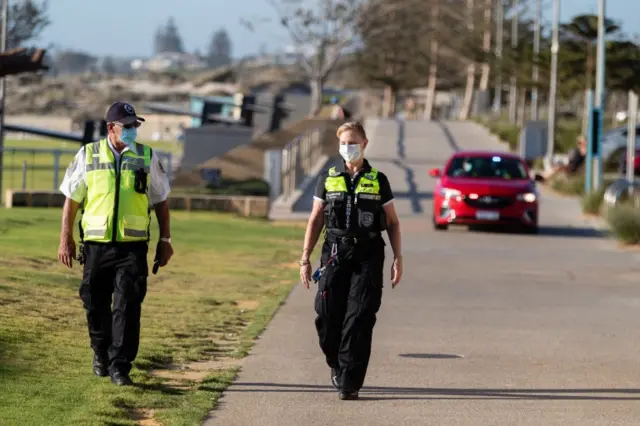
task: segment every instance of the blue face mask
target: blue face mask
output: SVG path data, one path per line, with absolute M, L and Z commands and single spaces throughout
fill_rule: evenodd
M 121 139 L 124 144 L 128 146 L 132 146 L 134 143 L 137 137 L 137 129 L 135 128 L 123 128 L 122 131 L 120 139 Z

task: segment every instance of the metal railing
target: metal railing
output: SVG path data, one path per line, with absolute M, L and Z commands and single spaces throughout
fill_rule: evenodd
M 322 143 L 331 128 L 326 124 L 319 124 L 319 125 L 299 135 L 282 149 L 282 156 L 280 174 L 281 187 L 280 196 L 285 200 L 290 199 L 296 189 L 300 187 L 304 180 L 318 164 L 324 152 Z
M 24 190 L 57 191 L 67 168 L 78 150 L 63 149 L 24 148 L 10 147 L 3 147 L 3 163 L 0 168 L 0 172 L 3 173 L 3 194 L 5 189 Z M 170 181 L 172 177 L 172 153 L 153 150 L 154 155 L 157 155 Z

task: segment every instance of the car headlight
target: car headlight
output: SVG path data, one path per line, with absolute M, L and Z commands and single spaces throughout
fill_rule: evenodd
M 532 203 L 536 201 L 537 199 L 537 194 L 534 192 L 530 192 L 526 193 L 522 193 L 517 195 L 517 199 L 525 202 Z
M 456 189 L 446 188 L 440 188 L 440 195 L 448 199 L 450 198 L 454 198 L 458 197 L 463 194 L 462 193 Z

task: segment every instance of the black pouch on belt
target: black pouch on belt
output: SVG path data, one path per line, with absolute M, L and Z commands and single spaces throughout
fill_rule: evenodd
M 134 188 L 136 192 L 141 194 L 145 194 L 147 189 L 147 172 L 145 172 L 145 170 L 141 168 L 142 169 L 137 169 L 135 172 L 135 177 Z

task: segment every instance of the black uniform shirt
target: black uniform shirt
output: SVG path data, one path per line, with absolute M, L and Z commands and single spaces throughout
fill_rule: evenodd
M 382 172 L 378 171 L 378 180 L 380 187 L 380 192 L 381 202 L 383 206 L 388 204 L 393 201 L 394 197 L 388 178 Z M 325 183 L 328 176 L 328 171 L 323 173 L 318 181 L 314 197 L 315 199 L 326 203 L 326 196 Z M 351 181 L 351 192 L 355 189 L 358 180 L 361 175 L 365 174 L 371 170 L 371 166 L 366 159 L 364 159 L 363 168 L 357 173 L 353 177 Z M 346 172 L 346 168 L 343 162 L 342 167 L 337 167 L 337 170 L 341 172 Z

